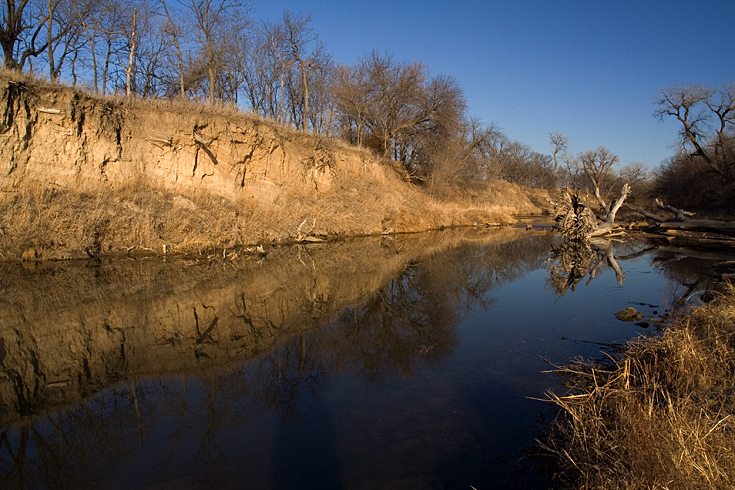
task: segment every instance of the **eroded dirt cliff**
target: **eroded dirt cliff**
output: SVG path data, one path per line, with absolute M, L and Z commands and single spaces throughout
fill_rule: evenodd
M 439 202 L 410 184 L 391 162 L 381 161 L 362 149 L 351 147 L 332 139 L 293 130 L 239 111 L 180 102 L 101 98 L 73 89 L 0 74 L 0 259 L 77 258 L 132 251 L 200 252 L 208 247 L 222 248 L 267 242 L 299 241 L 311 236 L 340 236 L 422 231 L 439 227 L 509 222 L 512 212 L 530 213 L 542 210 L 527 192 L 512 188 L 518 197 L 496 205 L 486 199 L 492 192 L 475 195 L 471 202 Z M 505 188 L 495 195 L 509 195 Z
M 163 189 L 179 192 L 207 192 L 234 199 L 247 198 L 271 199 L 279 187 L 290 185 L 311 187 L 314 191 L 325 190 L 338 181 L 345 181 L 359 176 L 383 185 L 394 175 L 366 153 L 339 145 L 334 141 L 302 134 L 236 111 L 210 110 L 202 105 L 149 101 L 132 101 L 95 98 L 71 89 L 0 78 L 0 167 L 3 189 L 11 189 L 32 182 L 50 186 L 95 189 L 101 184 L 118 185 L 138 178 Z

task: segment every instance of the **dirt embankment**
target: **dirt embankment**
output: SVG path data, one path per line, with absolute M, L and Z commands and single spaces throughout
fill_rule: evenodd
M 532 191 L 505 183 L 494 184 L 467 199 L 440 203 L 407 182 L 393 163 L 378 160 L 368 152 L 325 137 L 298 132 L 248 114 L 189 103 L 99 98 L 71 88 L 49 85 L 5 74 L 0 77 L 0 259 L 35 258 L 75 258 L 134 251 L 198 252 L 204 249 L 301 240 L 308 236 L 340 236 L 422 231 L 441 227 L 510 222 L 512 213 L 542 213 L 543 201 Z

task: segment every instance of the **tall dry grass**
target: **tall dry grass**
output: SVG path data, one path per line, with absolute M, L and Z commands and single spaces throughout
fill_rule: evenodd
M 0 199 L 0 259 L 16 259 L 25 254 L 26 258 L 62 259 L 67 258 L 86 258 L 108 253 L 133 252 L 161 252 L 165 244 L 171 252 L 192 251 L 205 247 L 222 247 L 233 246 L 243 242 L 246 232 L 243 227 L 248 218 L 240 215 L 240 209 L 236 204 L 216 197 L 173 195 L 140 183 L 132 182 L 120 188 L 101 187 L 94 192 L 79 192 L 69 189 L 56 189 L 39 186 L 27 186 Z
M 296 188 L 282 191 L 273 201 L 254 199 L 231 200 L 204 192 L 181 194 L 158 188 L 140 179 L 115 186 L 100 186 L 92 192 L 30 184 L 0 196 L 0 260 L 35 259 L 76 259 L 128 253 L 163 253 L 187 253 L 208 253 L 212 250 L 268 243 L 293 243 L 310 235 L 320 237 L 340 237 L 423 231 L 445 227 L 505 222 L 511 219 L 508 209 L 490 207 L 467 207 L 433 202 L 415 189 L 410 194 L 390 193 L 356 182 L 354 186 L 319 195 Z
M 548 437 L 541 445 L 541 452 L 552 464 L 554 488 L 595 489 L 735 489 L 735 288 L 730 288 L 709 305 L 678 316 L 660 338 L 632 340 L 621 355 L 599 364 L 580 363 L 557 370 L 570 392 L 564 395 L 550 394 L 550 399 L 561 409 L 557 419 L 550 425 Z

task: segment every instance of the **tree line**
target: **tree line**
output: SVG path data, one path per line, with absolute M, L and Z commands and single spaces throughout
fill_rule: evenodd
M 5 68 L 47 76 L 51 80 L 85 86 L 99 95 L 119 94 L 144 98 L 191 99 L 215 105 L 232 105 L 298 129 L 336 138 L 370 149 L 375 155 L 399 162 L 407 177 L 439 194 L 457 186 L 481 185 L 496 178 L 535 188 L 571 187 L 590 191 L 604 201 L 627 181 L 636 194 L 645 194 L 650 187 L 660 193 L 675 188 L 683 169 L 698 175 L 715 176 L 724 182 L 734 182 L 733 145 L 733 84 L 720 89 L 678 86 L 660 91 L 656 116 L 677 118 L 682 124 L 681 150 L 652 177 L 642 163 L 633 163 L 617 170 L 618 157 L 604 147 L 570 155 L 568 139 L 560 132 L 550 133 L 550 155 L 539 153 L 522 143 L 512 140 L 493 124 L 486 124 L 469 115 L 462 87 L 451 77 L 432 74 L 428 66 L 418 61 L 402 63 L 388 53 L 370 52 L 349 65 L 336 63 L 311 24 L 311 16 L 286 10 L 277 22 L 255 21 L 249 5 L 241 0 L 7 0 L 2 8 L 0 36 Z

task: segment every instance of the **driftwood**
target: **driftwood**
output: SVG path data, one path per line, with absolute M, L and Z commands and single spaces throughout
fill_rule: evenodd
M 615 231 L 615 220 L 617 213 L 631 191 L 629 185 L 625 184 L 621 190 L 619 197 L 613 202 L 609 206 L 605 205 L 606 213 L 599 221 L 590 208 L 578 194 L 572 192 L 568 189 L 563 192 L 557 202 L 553 202 L 555 209 L 555 222 L 554 229 L 571 240 L 588 240 L 594 237 L 609 235 Z
M 615 225 L 615 221 L 616 215 L 620 208 L 631 191 L 630 186 L 626 183 L 621 190 L 619 197 L 611 204 L 607 213 L 600 224 L 596 227 L 598 228 L 592 232 L 591 236 L 601 236 L 613 232 Z
M 657 222 L 655 228 L 666 230 L 677 230 L 707 232 L 717 232 L 726 235 L 735 235 L 735 221 L 724 221 L 704 219 L 693 219 L 694 213 L 680 209 L 667 205 L 656 199 L 657 208 L 672 213 L 674 217 L 664 217 L 637 207 L 627 204 L 626 207 L 644 216 Z

